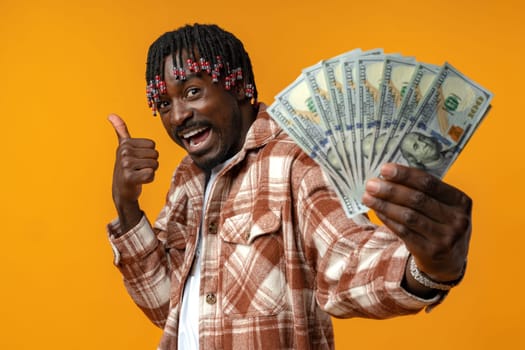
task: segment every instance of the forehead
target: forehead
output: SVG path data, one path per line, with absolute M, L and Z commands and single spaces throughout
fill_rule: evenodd
M 168 76 L 171 71 L 172 73 L 173 68 L 183 66 L 178 62 L 173 63 L 173 55 L 171 54 L 164 58 L 164 72 L 165 76 Z M 178 54 L 176 52 L 175 57 L 177 61 L 178 61 L 178 57 L 177 59 Z M 186 59 L 186 57 L 184 57 L 188 55 L 186 55 L 182 57 L 184 58 L 182 59 Z
M 415 133 L 410 133 L 405 136 L 405 140 L 408 142 L 410 142 L 419 140 L 419 135 Z
M 174 53 L 167 55 L 164 59 L 164 73 L 166 73 L 168 68 L 170 69 L 170 72 L 174 67 L 179 68 L 183 68 L 181 67 L 187 68 L 186 60 L 190 57 L 186 49 L 182 49 L 184 50 L 174 52 Z M 198 59 L 201 56 L 194 54 L 191 56 Z
M 198 60 L 201 56 L 198 49 L 195 46 L 193 49 L 189 49 L 185 48 L 177 49 L 173 52 L 168 54 L 165 58 L 165 62 L 170 60 L 172 64 L 175 57 L 175 63 L 177 66 L 181 66 L 185 64 L 187 59 L 190 58 Z
M 164 58 L 163 71 L 164 79 L 165 81 L 178 82 L 182 83 L 186 80 L 197 77 L 203 78 L 200 72 L 192 72 L 189 67 L 186 61 L 190 57 L 187 52 L 185 49 L 180 56 L 178 52 L 169 55 Z M 185 80 L 180 79 L 175 76 L 175 72 L 180 71 L 180 69 L 184 71 L 186 78 Z M 197 55 L 193 55 L 191 57 L 193 60 L 197 60 L 201 57 Z
M 167 89 L 167 94 L 170 95 L 182 93 L 184 89 L 189 86 L 203 88 L 214 88 L 206 91 L 216 91 L 217 88 L 224 89 L 224 87 L 220 84 L 214 83 L 210 74 L 205 71 L 199 70 L 198 71 L 190 70 L 187 64 L 182 65 L 174 64 L 171 54 L 165 58 L 164 65 L 164 74 L 163 81 L 165 82 Z M 180 69 L 184 69 L 184 79 L 174 73 L 174 69 L 179 70 L 177 74 L 180 74 Z M 183 60 L 187 59 L 188 55 L 182 55 Z

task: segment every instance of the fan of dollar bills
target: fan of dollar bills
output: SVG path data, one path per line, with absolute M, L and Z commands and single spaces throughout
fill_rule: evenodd
M 275 101 L 268 109 L 270 115 L 296 143 L 320 165 L 332 184 L 349 217 L 369 210 L 361 202 L 365 181 L 378 175 L 380 165 L 387 162 L 394 162 L 423 169 L 436 176 L 442 178 L 465 146 L 490 107 L 491 93 L 464 75 L 448 63 L 440 66 L 417 62 L 413 57 L 404 57 L 398 54 L 384 54 L 382 49 L 363 51 L 357 49 L 305 68 L 296 80 L 277 95 Z

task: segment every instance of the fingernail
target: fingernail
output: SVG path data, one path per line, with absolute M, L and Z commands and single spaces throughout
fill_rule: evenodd
M 371 197 L 369 193 L 365 192 L 362 197 L 362 203 L 369 207 L 371 207 L 373 203 L 374 198 L 372 196 Z
M 380 185 L 378 181 L 374 179 L 367 181 L 366 186 L 366 191 L 372 194 L 375 194 L 379 192 Z
M 392 178 L 396 176 L 397 172 L 397 168 L 392 164 L 385 164 L 381 169 L 381 175 L 386 178 Z

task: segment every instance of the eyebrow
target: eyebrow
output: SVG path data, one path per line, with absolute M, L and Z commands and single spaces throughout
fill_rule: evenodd
M 176 79 L 176 83 L 183 84 L 191 80 L 199 78 L 200 79 L 202 79 L 202 75 L 203 76 L 201 71 L 197 72 L 191 72 L 187 74 L 186 75 L 186 79 L 182 80 L 183 79 Z
M 186 75 L 186 81 L 197 78 L 202 78 L 203 75 L 201 70 L 197 72 L 192 72 Z
M 179 87 L 182 87 L 189 82 L 195 79 L 202 79 L 203 75 L 201 71 L 197 72 L 191 72 L 186 75 L 186 79 L 182 80 L 183 79 L 177 79 L 171 78 L 175 81 L 172 83 Z M 166 94 L 161 94 L 161 96 L 164 96 L 168 94 Z M 166 80 L 166 78 L 163 79 Z

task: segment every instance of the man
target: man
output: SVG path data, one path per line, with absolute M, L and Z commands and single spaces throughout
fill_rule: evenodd
M 369 180 L 362 202 L 375 211 L 387 227 L 375 227 L 364 216 L 348 219 L 319 167 L 291 141 L 265 111 L 265 106 L 257 101 L 257 91 L 249 58 L 239 40 L 216 26 L 195 24 L 164 34 L 150 46 L 146 75 L 148 98 L 154 113 L 158 113 L 169 136 L 189 153 L 175 172 L 164 207 L 152 228 L 138 203 L 143 184 L 153 181 L 158 155 L 153 141 L 131 137 L 123 120 L 114 114 L 109 117 L 119 139 L 113 181 L 113 197 L 119 218 L 107 226 L 115 253 L 115 263 L 122 273 L 130 295 L 151 321 L 164 330 L 158 349 L 333 349 L 331 316 L 383 318 L 412 313 L 439 303 L 449 288 L 457 283 L 463 275 L 470 234 L 470 200 L 465 194 L 420 170 L 391 164 L 382 167 L 382 179 Z
M 425 170 L 441 178 L 453 160 L 454 154 L 453 149 L 446 150 L 442 150 L 442 145 L 437 139 L 419 132 L 409 132 L 402 140 L 400 146 L 401 155 L 402 155 L 410 166 Z

